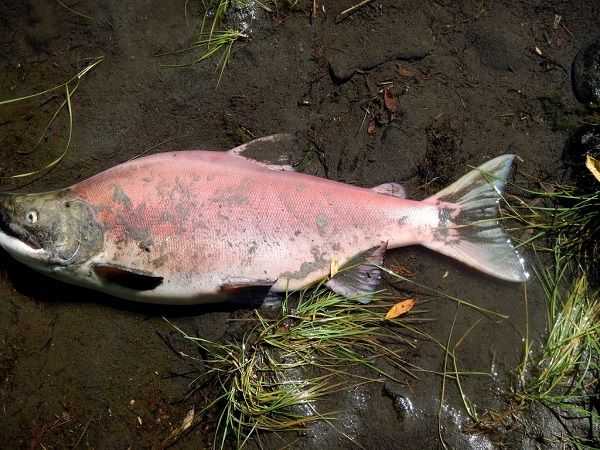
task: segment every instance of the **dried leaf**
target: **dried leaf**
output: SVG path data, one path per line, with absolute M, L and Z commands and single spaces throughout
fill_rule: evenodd
M 398 71 L 399 75 L 403 77 L 410 78 L 416 77 L 416 71 L 408 67 L 403 67 L 405 66 L 398 65 Z
M 393 272 L 397 274 L 407 278 L 411 278 L 415 276 L 416 274 L 414 271 L 410 270 L 407 266 L 400 264 L 393 264 L 389 267 Z
M 386 320 L 390 320 L 398 317 L 408 312 L 415 306 L 416 302 L 414 299 L 409 298 L 402 301 L 396 304 L 390 308 L 385 317 Z
M 181 428 L 182 431 L 184 431 L 191 427 L 193 423 L 195 414 L 195 410 L 193 406 L 188 412 L 182 423 Z
M 374 118 L 371 118 L 369 121 L 367 129 L 368 134 L 372 136 L 376 134 L 376 123 Z
M 595 178 L 600 182 L 600 161 L 593 157 L 592 155 L 588 154 L 586 157 L 586 162 L 585 164 Z
M 338 273 L 339 269 L 339 262 L 338 260 L 334 255 L 330 263 L 330 277 L 332 278 Z
M 387 110 L 391 112 L 396 112 L 398 109 L 398 102 L 397 100 L 391 91 L 390 88 L 385 88 L 384 91 L 384 104 Z

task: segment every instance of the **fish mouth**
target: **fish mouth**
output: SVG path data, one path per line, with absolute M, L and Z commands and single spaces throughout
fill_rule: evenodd
M 41 249 L 42 247 L 35 237 L 30 233 L 20 226 L 15 224 L 11 222 L 10 217 L 4 209 L 0 208 L 0 232 L 10 237 L 18 240 L 35 250 Z

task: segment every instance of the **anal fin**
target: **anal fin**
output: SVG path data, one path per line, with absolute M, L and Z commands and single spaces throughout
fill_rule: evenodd
M 387 246 L 387 242 L 383 242 L 379 245 L 361 253 L 352 259 L 343 267 L 329 280 L 325 284 L 329 288 L 338 294 L 346 297 L 357 298 L 360 303 L 368 303 L 371 301 L 373 292 L 377 290 L 381 281 L 381 271 L 378 266 L 382 265 Z

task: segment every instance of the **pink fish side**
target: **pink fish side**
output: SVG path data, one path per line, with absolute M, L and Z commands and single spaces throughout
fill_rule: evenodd
M 522 262 L 495 220 L 498 196 L 510 168 L 512 156 L 506 155 L 492 160 L 432 198 L 419 202 L 394 196 L 394 185 L 386 185 L 375 191 L 298 173 L 276 171 L 242 157 L 236 152 L 185 151 L 159 154 L 126 162 L 69 188 L 75 195 L 91 205 L 104 232 L 104 249 L 97 259 L 129 270 L 158 277 L 161 281 L 155 288 L 138 291 L 113 291 L 117 295 L 136 300 L 173 303 L 197 303 L 241 286 L 266 285 L 276 292 L 302 288 L 330 275 L 332 264 L 342 266 L 358 255 L 386 243 L 388 248 L 421 244 L 503 279 L 522 282 L 526 277 Z M 496 178 L 489 181 L 484 173 Z

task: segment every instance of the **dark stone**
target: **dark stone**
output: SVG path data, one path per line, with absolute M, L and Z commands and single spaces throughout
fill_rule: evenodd
M 429 20 L 423 12 L 417 12 L 411 18 L 404 14 L 379 16 L 379 15 L 364 20 L 369 23 L 369 36 L 356 32 L 356 27 L 364 21 L 359 17 L 352 17 L 337 25 L 333 33 L 327 37 L 328 47 L 326 51 L 326 57 L 332 79 L 339 84 L 346 82 L 358 71 L 367 71 L 375 68 L 385 63 L 400 60 L 411 61 L 423 59 L 430 53 L 434 45 L 433 35 L 429 26 Z
M 414 408 L 413 404 L 410 399 L 406 394 L 404 388 L 394 383 L 386 382 L 383 388 L 383 393 L 392 400 L 394 409 L 397 413 L 398 419 L 403 420 L 414 412 Z
M 591 192 L 598 189 L 598 182 L 591 173 L 585 166 L 586 156 L 588 153 L 596 157 L 600 157 L 600 126 L 586 125 L 576 129 L 567 141 L 563 150 L 562 158 L 564 163 L 568 170 L 569 177 L 573 180 L 578 187 L 587 192 Z
M 407 129 L 403 129 L 393 124 L 388 126 L 383 130 L 379 147 L 384 156 L 382 160 L 385 165 L 392 159 L 392 155 L 401 158 L 402 164 L 399 165 L 394 172 L 394 179 L 399 180 L 406 180 L 416 175 L 418 167 L 424 157 L 426 149 L 426 137 L 421 133 Z
M 580 102 L 590 106 L 600 107 L 600 38 L 598 38 L 590 44 L 578 52 L 572 64 L 572 82 L 575 95 Z
M 31 0 L 29 3 L 29 25 L 24 30 L 27 41 L 33 48 L 39 51 L 47 50 L 52 41 L 56 39 L 60 34 L 53 7 L 50 3 L 39 0 Z
M 514 33 L 507 31 L 490 30 L 482 26 L 473 28 L 467 35 L 467 38 L 478 52 L 481 63 L 486 66 L 499 71 L 510 71 L 514 72 L 520 69 L 525 64 L 526 60 L 523 53 L 523 46 L 522 39 Z
M 399 50 L 386 54 L 369 54 L 366 52 L 360 55 L 345 53 L 333 53 L 328 59 L 329 67 L 332 78 L 338 83 L 342 83 L 349 80 L 353 76 L 356 71 L 365 71 L 370 70 L 388 61 L 400 60 L 407 61 L 413 61 L 425 58 L 429 53 L 428 48 L 416 48 Z

